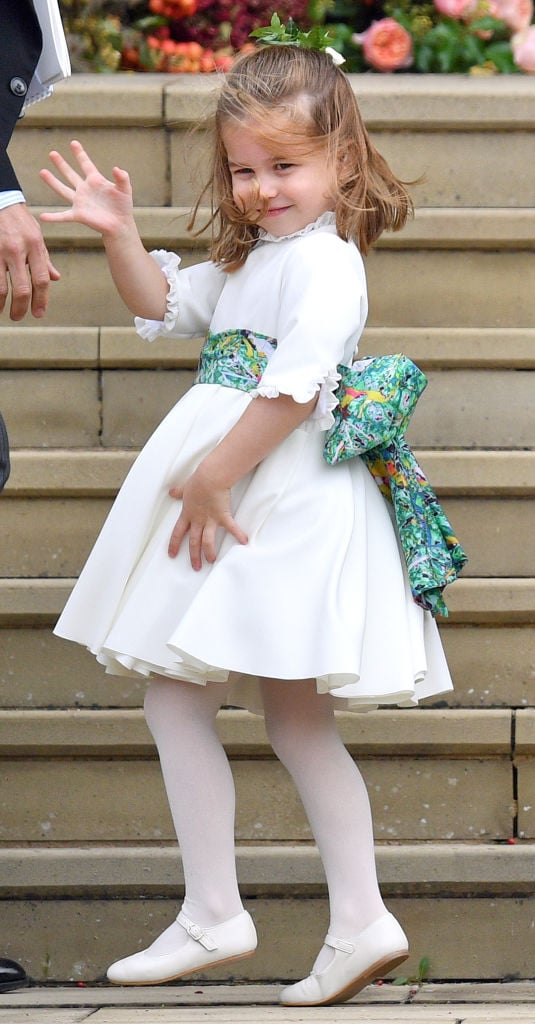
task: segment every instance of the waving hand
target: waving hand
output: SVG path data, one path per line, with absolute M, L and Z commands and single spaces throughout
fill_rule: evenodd
M 46 169 L 41 170 L 40 177 L 60 197 L 70 204 L 70 208 L 41 214 L 41 220 L 52 222 L 77 222 L 92 228 L 103 236 L 116 237 L 129 228 L 133 217 L 132 189 L 128 173 L 114 166 L 113 171 L 113 182 L 104 177 L 78 141 L 71 141 L 70 146 L 79 169 L 72 166 L 56 151 L 50 152 L 50 158 L 61 178 Z

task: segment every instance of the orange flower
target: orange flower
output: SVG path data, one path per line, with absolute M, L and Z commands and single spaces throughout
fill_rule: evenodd
M 364 57 L 370 66 L 381 72 L 388 72 L 408 67 L 412 64 L 412 37 L 394 18 L 385 18 L 371 24 L 370 28 L 356 41 L 362 41 Z

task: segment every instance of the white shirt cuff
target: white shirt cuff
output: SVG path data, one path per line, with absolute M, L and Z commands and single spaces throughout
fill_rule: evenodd
M 18 190 L 10 190 L 8 191 L 0 191 L 0 210 L 16 204 L 26 202 L 22 192 Z

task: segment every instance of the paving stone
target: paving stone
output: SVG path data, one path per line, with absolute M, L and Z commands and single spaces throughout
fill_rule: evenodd
M 195 374 L 188 370 L 163 370 L 156 373 L 152 371 L 116 371 L 103 371 L 103 424 L 102 443 L 107 447 L 138 447 L 143 444 L 168 412 L 192 385 Z
M 525 131 L 503 134 L 499 132 L 470 132 L 470 161 L 466 161 L 466 132 L 402 132 L 374 131 L 372 136 L 376 145 L 402 180 L 411 181 L 424 177 L 422 183 L 413 186 L 412 191 L 417 207 L 478 207 L 483 193 L 487 207 L 499 207 L 532 206 L 534 198 L 533 184 L 529 172 L 532 135 Z
M 516 758 L 518 797 L 518 834 L 523 839 L 535 839 L 535 754 L 528 758 L 520 756 Z
M 103 898 L 176 897 L 178 888 L 183 890 L 183 867 L 176 841 L 166 844 L 128 845 L 47 846 L 43 844 L 24 848 L 8 847 L 0 850 L 0 891 L 5 899 L 68 897 Z M 440 895 L 507 898 L 512 890 L 517 897 L 533 895 L 535 848 L 531 843 L 447 843 L 431 842 L 424 843 L 376 843 L 376 861 L 381 888 L 386 898 Z M 242 895 L 248 897 L 284 897 L 299 900 L 305 897 L 324 897 L 326 892 L 325 876 L 317 848 L 312 845 L 283 842 L 277 844 L 238 844 L 236 848 L 237 869 Z
M 111 499 L 56 499 L 35 497 L 28 500 L 22 499 L 0 502 L 0 532 L 4 540 L 0 554 L 0 575 L 7 577 L 73 577 L 79 574 L 89 554 L 112 503 Z M 42 543 L 46 535 L 46 544 Z
M 0 707 L 84 707 L 101 706 L 142 707 L 146 686 L 145 680 L 107 676 L 93 656 L 77 644 L 64 642 L 53 635 L 49 625 L 39 629 L 3 629 L 0 633 Z
M 455 1024 L 511 1024 L 511 1019 L 495 1008 L 475 1014 L 472 1007 L 457 1007 L 464 1017 L 456 1016 L 453 1009 L 444 1007 L 428 1009 L 411 1005 L 396 1007 L 395 1012 L 376 1007 L 361 1007 L 348 1004 L 341 1007 L 277 1008 L 269 1007 L 258 1009 L 233 1008 L 230 1012 L 218 1009 L 178 1011 L 167 1008 L 159 1010 L 97 1010 L 92 1019 L 96 1024 L 165 1024 L 196 1024 L 201 1021 L 217 1021 L 221 1024 L 238 1024 L 242 1022 L 260 1024 L 264 1021 L 271 1021 L 277 1024 L 306 1021 L 321 1021 L 337 1024 L 344 1022 L 373 1022 L 377 1024 L 389 1024 L 393 1021 L 414 1021 L 418 1024 L 441 1024 L 446 1021 Z M 525 1014 L 522 1009 L 514 1007 L 515 1020 L 532 1021 L 532 1009 L 528 1008 Z
M 3 368 L 45 368 L 48 364 L 58 368 L 63 367 L 96 366 L 98 361 L 98 353 L 99 333 L 97 328 L 73 327 L 28 327 L 25 323 L 17 327 L 3 328 L 0 340 L 0 363 Z
M 0 904 L 5 940 L 3 954 L 19 960 L 34 979 L 94 982 L 102 977 L 109 962 L 144 947 L 172 921 L 177 911 L 177 899 L 103 899 L 2 900 Z M 501 976 L 532 977 L 532 941 L 534 898 L 419 897 L 415 898 L 387 898 L 388 907 L 398 916 L 409 936 L 413 955 L 403 967 L 408 976 L 413 976 L 423 955 L 430 956 L 430 980 L 493 980 Z M 255 956 L 229 967 L 216 968 L 197 977 L 196 982 L 224 983 L 295 980 L 307 973 L 321 945 L 329 921 L 326 898 L 261 898 L 245 901 L 257 924 L 260 942 Z M 495 942 L 497 934 L 507 935 L 507 942 Z M 295 941 L 296 921 L 299 925 L 299 943 Z
M 141 707 L 146 685 L 143 680 L 106 676 L 94 658 L 78 645 L 64 642 L 52 635 L 50 625 L 40 629 L 20 628 L 3 628 L 0 633 L 0 707 Z M 533 677 L 535 666 L 535 631 L 529 627 L 515 627 L 455 626 L 442 624 L 441 632 L 455 687 L 453 694 L 434 703 L 454 708 L 517 707 L 527 706 L 532 699 Z M 434 702 L 427 701 L 425 706 L 432 707 Z
M 372 139 L 399 176 L 407 181 L 424 180 L 411 188 L 417 207 L 476 207 L 480 205 L 483 188 L 487 207 L 531 207 L 534 197 L 533 183 L 529 172 L 532 143 L 531 133 L 525 131 L 502 133 L 470 132 L 471 160 L 466 162 L 466 132 L 457 132 L 373 130 Z M 196 132 L 185 126 L 180 126 L 171 133 L 172 187 L 171 204 L 177 206 L 189 206 L 196 201 L 205 178 L 210 156 L 210 144 L 205 133 Z
M 142 146 L 140 146 L 140 126 L 122 127 L 113 122 L 110 115 L 109 125 L 96 127 L 86 126 L 75 134 L 72 127 L 55 126 L 51 128 L 36 127 L 14 132 L 10 148 L 10 156 L 15 167 L 20 168 L 19 179 L 28 203 L 38 206 L 47 207 L 57 202 L 56 194 L 39 178 L 38 171 L 41 167 L 54 169 L 47 155 L 51 149 L 56 149 L 70 160 L 70 140 L 77 137 L 102 172 L 111 179 L 112 166 L 119 165 L 130 173 L 136 205 L 155 206 L 166 205 L 168 194 L 168 174 L 166 137 L 159 124 L 152 127 L 147 123 L 142 129 Z M 145 157 L 150 153 L 150 160 Z
M 478 78 L 464 76 L 410 75 L 393 81 L 386 76 L 368 75 L 355 75 L 350 79 L 365 121 L 372 130 L 394 129 L 405 131 L 409 129 L 432 130 L 439 127 L 448 132 L 458 128 L 491 132 L 502 126 L 508 130 L 530 128 L 535 122 L 534 99 L 530 81 L 522 77 L 515 78 L 491 76 Z M 189 78 L 177 76 L 165 87 L 165 119 L 171 125 L 188 125 L 213 113 L 217 95 L 217 85 L 211 78 L 202 75 Z M 64 101 L 70 95 L 65 84 Z
M 13 498 L 8 491 L 9 499 L 0 503 L 0 530 L 6 542 L 0 553 L 0 575 L 8 577 L 71 577 L 78 576 L 112 505 L 112 498 L 27 497 Z M 503 499 L 470 499 L 466 501 L 450 498 L 443 501 L 444 508 L 470 558 L 464 573 L 465 577 L 535 576 L 535 536 L 530 528 L 533 517 L 533 503 L 525 499 L 507 501 Z M 150 410 L 140 398 L 141 412 L 146 428 L 150 429 Z M 114 417 L 121 432 L 121 444 L 127 440 L 125 428 L 118 421 L 118 409 L 112 404 Z M 46 545 L 41 544 L 43 529 L 47 537 Z
M 20 759 L 3 762 L 2 777 L 0 838 L 5 842 L 108 842 L 170 840 L 174 835 L 157 761 L 114 760 L 112 773 L 108 761 L 42 762 Z M 370 795 L 377 839 L 440 839 L 444 840 L 506 838 L 512 834 L 513 812 L 512 775 L 508 758 L 441 761 L 439 757 L 431 759 L 402 759 L 366 760 L 360 764 Z M 237 761 L 233 765 L 238 807 L 235 835 L 240 842 L 311 841 L 310 829 L 294 785 L 278 762 Z
M 1 1004 L 16 1007 L 75 1007 L 81 1005 L 85 1007 L 140 1006 L 232 1006 L 266 1006 L 278 1004 L 280 984 L 261 984 L 233 985 L 187 982 L 166 985 L 126 987 L 106 985 L 95 987 L 89 985 L 52 987 L 42 986 L 23 989 L 0 997 Z M 396 1007 L 403 1003 L 433 1005 L 461 1003 L 464 1008 L 474 1005 L 487 1008 L 504 1004 L 512 1011 L 518 1006 L 522 1011 L 535 1002 L 535 986 L 532 981 L 490 983 L 422 983 L 417 989 L 413 986 L 393 985 L 387 982 L 368 986 L 350 1001 L 351 1006 L 364 1006 L 375 1005 Z
M 503 253 L 464 251 L 407 251 L 402 253 L 381 249 L 371 251 L 366 263 L 369 291 L 370 313 L 369 326 L 426 327 L 509 327 L 534 326 L 535 313 L 526 282 L 532 282 L 535 269 L 533 260 L 529 253 Z M 499 280 L 499 289 L 494 283 Z
M 443 624 L 440 631 L 455 688 L 453 694 L 447 696 L 445 703 L 452 707 L 525 706 L 533 702 L 533 679 L 535 671 L 535 631 L 529 627 L 517 627 L 455 626 Z
M 163 117 L 163 95 L 168 85 L 176 77 L 157 74 L 133 75 L 129 73 L 108 75 L 103 82 L 103 76 L 93 73 L 77 74 L 57 84 L 45 107 L 35 104 L 28 110 L 20 127 L 23 132 L 33 126 L 90 125 L 129 124 L 135 129 L 143 126 L 162 123 Z
M 36 1011 L 32 1009 L 3 1009 L 0 1001 L 0 1024 L 75 1024 L 88 1019 L 94 1013 L 90 1008 L 70 1009 L 54 1009 L 40 1008 Z
M 96 373 L 81 370 L 63 371 L 7 371 L 0 371 L 0 387 L 2 394 L 2 409 L 12 445 L 26 447 L 86 447 L 98 444 L 100 421 L 98 382 Z
M 531 399 L 532 381 L 529 371 L 519 371 L 509 375 L 497 370 L 489 370 L 475 376 L 466 369 L 428 373 L 428 387 L 421 397 L 407 430 L 407 440 L 416 448 L 450 447 L 455 448 L 512 448 L 533 447 L 535 443 L 535 413 Z M 519 418 L 506 417 L 504 396 L 517 408 Z M 474 385 L 477 389 L 478 404 L 473 403 Z
M 464 366 L 523 368 L 533 367 L 535 359 L 534 332 L 532 328 L 509 328 L 504 326 L 496 327 L 480 324 L 474 327 L 452 326 L 434 327 L 411 326 L 409 330 L 405 327 L 379 325 L 366 327 L 360 346 L 361 353 L 369 351 L 379 354 L 401 351 L 405 352 L 422 367 L 447 366 L 458 369 Z
M 102 327 L 100 331 L 100 362 L 102 366 L 113 368 L 133 368 L 154 367 L 160 369 L 170 367 L 196 369 L 198 364 L 202 338 L 192 339 L 186 338 L 178 339 L 160 338 L 148 344 L 130 327 L 124 327 Z
M 469 557 L 469 562 L 463 571 L 466 576 L 483 577 L 535 577 L 535 533 L 531 529 L 535 510 L 534 503 L 526 497 L 508 500 L 503 496 L 495 498 L 470 498 L 466 500 L 454 497 L 444 497 L 441 502 L 446 514 Z
M 74 253 L 71 247 L 53 252 L 53 261 L 61 275 L 61 280 L 53 284 L 47 315 L 47 325 L 85 327 L 98 327 L 103 324 L 112 325 L 131 324 L 132 320 L 131 316 L 119 297 L 112 282 L 103 250 L 99 245 L 98 236 L 85 229 L 86 244 L 91 244 L 92 248 Z M 48 231 L 43 232 L 48 237 Z

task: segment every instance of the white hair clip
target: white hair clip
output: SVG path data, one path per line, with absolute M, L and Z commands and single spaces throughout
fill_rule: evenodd
M 344 64 L 346 60 L 342 54 L 338 51 L 332 47 L 326 47 L 324 52 L 328 54 L 332 59 L 334 64 L 337 66 Z

